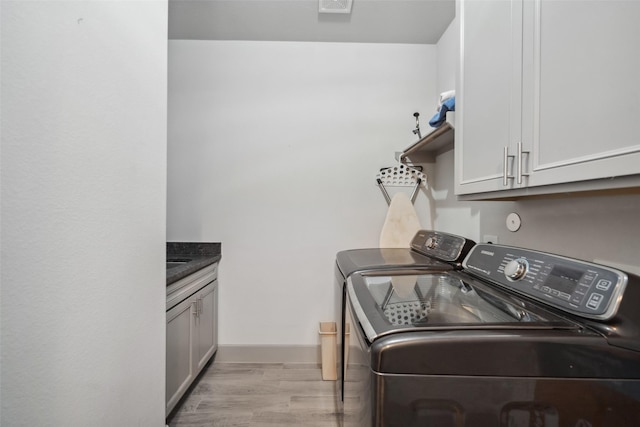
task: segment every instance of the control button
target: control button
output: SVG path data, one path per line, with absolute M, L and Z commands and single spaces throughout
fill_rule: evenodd
M 608 291 L 612 284 L 612 283 L 610 280 L 600 279 L 596 285 L 596 289 L 604 291 Z
M 582 294 L 586 294 L 587 291 L 588 293 L 589 287 L 590 286 L 584 286 L 580 284 L 579 284 L 575 291 L 575 293 Z
M 511 260 L 505 265 L 504 269 L 504 273 L 507 278 L 514 281 L 521 279 L 525 276 L 528 270 L 528 263 L 525 259 L 521 258 L 519 259 Z
M 589 298 L 589 299 L 586 304 L 587 308 L 589 308 L 596 311 L 603 300 L 603 294 L 593 293 Z

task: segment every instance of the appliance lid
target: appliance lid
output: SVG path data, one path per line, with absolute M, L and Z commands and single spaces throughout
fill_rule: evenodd
M 399 332 L 423 330 L 516 329 L 580 329 L 578 325 L 541 308 L 532 306 L 511 296 L 505 295 L 495 289 L 475 281 L 473 285 L 464 280 L 464 276 L 451 273 L 437 273 L 413 275 L 394 272 L 378 272 L 372 276 L 365 273 L 356 273 L 348 279 L 347 290 L 352 309 L 367 338 L 370 343 L 382 336 Z
M 364 249 L 355 249 L 338 252 L 336 259 L 337 265 L 340 271 L 345 278 L 356 272 L 366 271 L 375 269 L 382 270 L 386 270 L 406 268 L 413 268 L 436 269 L 442 271 L 450 270 L 454 267 L 446 263 L 429 257 L 408 249 L 402 248 L 368 248 Z
M 370 248 L 346 250 L 337 253 L 336 262 L 339 270 L 345 278 L 358 271 L 407 268 L 418 268 L 448 270 L 461 267 L 461 263 L 475 243 L 463 237 L 446 233 L 429 230 L 419 230 L 413 238 L 409 248 Z

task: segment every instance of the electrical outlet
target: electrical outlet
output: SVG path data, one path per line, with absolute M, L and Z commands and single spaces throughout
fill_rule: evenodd
M 483 243 L 488 243 L 497 244 L 498 242 L 498 236 L 496 235 L 483 235 Z

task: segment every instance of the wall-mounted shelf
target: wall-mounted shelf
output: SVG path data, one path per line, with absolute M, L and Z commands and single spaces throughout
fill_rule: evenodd
M 455 112 L 447 112 L 445 122 L 439 127 L 434 129 L 428 134 L 424 136 L 418 141 L 401 152 L 396 153 L 396 160 L 403 163 L 432 162 L 437 154 L 447 151 L 453 148 L 454 136 L 454 130 Z

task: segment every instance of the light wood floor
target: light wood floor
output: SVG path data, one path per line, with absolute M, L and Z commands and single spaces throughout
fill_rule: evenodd
M 205 426 L 221 427 L 272 426 L 336 427 L 343 425 L 335 401 L 335 381 L 322 381 L 320 366 L 315 365 L 299 364 L 235 364 L 214 362 L 208 366 L 179 406 L 167 421 L 170 427 Z

